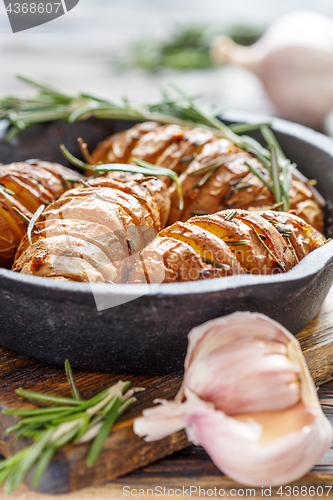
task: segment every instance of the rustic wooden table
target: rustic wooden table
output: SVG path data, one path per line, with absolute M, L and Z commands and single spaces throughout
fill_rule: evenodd
M 47 495 L 29 491 L 26 485 L 12 495 L 12 500 L 102 500 L 141 496 L 148 498 L 175 496 L 198 498 L 204 496 L 221 496 L 237 498 L 249 496 L 260 498 L 266 496 L 277 499 L 289 496 L 305 498 L 333 498 L 333 448 L 309 474 L 292 484 L 290 488 L 266 490 L 264 496 L 261 488 L 250 489 L 234 482 L 222 474 L 213 464 L 202 448 L 190 446 L 169 456 L 101 486 L 89 487 L 63 495 Z M 333 286 L 319 314 L 298 336 L 314 379 L 319 384 L 333 378 Z M 333 381 L 320 386 L 319 396 L 326 414 L 333 425 Z M 31 383 L 36 383 L 36 374 L 40 368 L 39 363 L 20 357 L 21 366 L 20 383 L 27 375 L 27 371 L 34 367 L 31 373 Z M 8 369 L 9 358 L 16 356 L 4 350 L 0 356 L 7 359 L 1 363 L 3 367 L 7 365 L 7 379 L 2 376 L 3 386 L 9 386 L 10 391 L 3 387 L 2 394 L 12 391 L 11 377 L 15 376 L 12 369 Z M 54 381 L 49 375 L 56 372 L 55 368 L 42 368 L 45 374 L 42 384 L 48 383 L 51 388 Z M 109 375 L 93 375 L 89 377 L 96 383 L 108 383 L 113 378 Z M 171 393 L 179 383 L 179 377 L 170 377 L 174 386 Z M 162 398 L 167 390 L 167 384 L 160 389 Z M 85 375 L 83 373 L 78 382 L 83 384 Z M 4 493 L 0 489 L 0 499 L 4 499 Z M 118 448 L 117 453 L 123 453 Z

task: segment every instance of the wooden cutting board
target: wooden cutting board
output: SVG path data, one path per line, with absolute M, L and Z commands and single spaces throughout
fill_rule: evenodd
M 152 377 L 136 376 L 116 376 L 108 374 L 94 374 L 76 371 L 75 376 L 79 390 L 84 398 L 88 398 L 119 380 L 130 379 L 134 386 L 146 387 L 145 391 L 138 394 L 138 399 L 121 418 L 114 427 L 98 460 L 93 468 L 87 468 L 85 464 L 88 445 L 68 446 L 57 453 L 38 490 L 47 493 L 66 493 L 107 482 L 156 461 L 190 445 L 183 431 L 159 442 L 147 443 L 135 436 L 132 429 L 133 419 L 141 414 L 143 409 L 152 406 L 155 398 L 173 399 L 181 384 L 181 375 L 173 375 Z M 58 395 L 70 395 L 65 375 L 63 370 L 45 365 L 21 355 L 0 348 L 0 409 L 24 408 L 31 405 L 15 395 L 15 389 L 22 387 L 26 389 Z M 298 336 L 312 376 L 318 385 L 325 383 L 333 378 L 333 287 L 318 317 L 304 330 Z M 15 416 L 0 415 L 0 453 L 7 457 L 25 446 L 27 442 L 23 440 L 15 441 L 13 435 L 5 435 L 4 430 L 16 422 Z

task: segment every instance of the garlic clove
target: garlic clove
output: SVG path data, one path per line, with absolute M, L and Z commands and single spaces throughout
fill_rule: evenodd
M 298 381 L 299 364 L 291 362 L 288 356 L 288 344 L 295 341 L 294 337 L 280 325 L 262 314 L 246 313 L 237 313 L 210 321 L 192 330 L 189 335 L 189 347 L 185 362 L 184 386 L 206 401 L 214 403 L 215 407 L 231 415 L 239 413 L 268 410 L 272 411 L 283 409 L 296 404 L 300 397 L 300 387 Z
M 332 428 L 320 408 L 308 408 L 301 402 L 283 411 L 248 414 L 237 417 L 229 417 L 223 412 L 205 408 L 198 409 L 184 416 L 187 423 L 187 430 L 188 436 L 195 444 L 203 446 L 206 451 L 218 468 L 233 479 L 250 486 L 277 486 L 296 480 L 306 474 L 328 450 L 332 441 Z

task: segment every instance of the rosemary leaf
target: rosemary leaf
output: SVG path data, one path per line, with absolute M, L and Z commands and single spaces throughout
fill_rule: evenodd
M 269 254 L 274 262 L 278 265 L 283 272 L 286 272 L 286 270 L 282 263 L 280 261 L 264 242 L 263 239 L 261 239 L 259 234 L 253 225 L 252 224 L 252 229 L 259 242 L 265 249 Z
M 179 182 L 179 178 L 177 174 L 173 171 L 167 168 L 158 166 L 139 159 L 133 158 L 133 161 L 139 166 L 145 168 L 150 171 L 149 175 L 165 175 L 171 178 L 176 185 L 177 192 L 179 200 L 179 210 L 183 210 L 183 195 L 181 186 Z
M 133 395 L 136 389 L 129 389 L 130 382 L 119 382 L 86 401 L 80 398 L 69 362 L 66 360 L 66 370 L 69 386 L 73 394 L 73 398 L 60 398 L 20 389 L 16 393 L 30 400 L 41 401 L 58 405 L 45 408 L 6 411 L 3 413 L 25 417 L 7 431 L 8 432 L 18 431 L 17 437 L 33 438 L 34 443 L 7 459 L 0 461 L 0 484 L 4 483 L 6 493 L 10 494 L 13 489 L 18 488 L 25 479 L 32 467 L 36 466 L 33 478 L 33 486 L 37 487 L 44 473 L 57 450 L 70 442 L 77 443 L 93 441 L 86 463 L 91 466 L 95 463 L 115 421 L 136 399 Z
M 45 451 L 45 452 L 40 458 L 37 464 L 33 478 L 32 482 L 32 486 L 36 488 L 39 484 L 42 478 L 54 455 L 56 451 L 56 447 L 54 445 Z
M 228 270 L 230 269 L 230 266 L 226 264 L 216 262 L 206 258 L 202 258 L 202 261 L 205 263 L 212 265 L 212 267 L 219 268 L 227 271 Z
M 192 189 L 203 186 L 209 179 L 213 174 L 213 171 L 209 171 L 200 179 L 199 179 L 193 184 Z
M 30 221 L 30 219 L 18 209 L 17 208 L 13 206 L 12 208 L 15 213 L 20 217 L 23 222 L 25 226 L 25 227 L 29 227 Z
M 207 173 L 212 173 L 216 171 L 219 168 L 234 155 L 225 155 L 217 159 L 215 159 L 207 163 L 201 168 L 197 170 L 190 173 L 189 172 L 189 176 L 196 176 L 203 175 Z
M 271 184 L 256 167 L 252 166 L 249 162 L 245 161 L 245 165 L 249 168 L 250 172 L 257 176 L 262 183 L 271 191 L 273 192 L 273 188 Z
M 72 405 L 76 406 L 81 404 L 81 402 L 74 399 L 61 397 L 51 396 L 51 395 L 34 392 L 25 390 L 21 388 L 16 390 L 16 394 L 25 398 L 28 399 L 39 401 L 47 403 L 53 403 L 57 405 L 65 404 L 66 405 Z
M 250 241 L 248 240 L 234 240 L 236 241 L 228 240 L 222 240 L 229 246 L 246 246 L 250 245 Z
M 262 124 L 260 128 L 262 135 L 266 141 L 269 149 L 273 146 L 275 147 L 276 152 L 278 156 L 285 160 L 286 160 L 286 157 L 281 148 L 275 136 L 272 131 L 267 125 L 268 124 Z
M 73 398 L 74 399 L 81 401 L 80 393 L 79 392 L 76 385 L 71 367 L 69 360 L 65 360 L 65 370 L 68 382 L 70 386 Z
M 43 212 L 45 208 L 45 205 L 41 205 L 34 214 L 31 219 L 28 226 L 27 230 L 27 234 L 30 246 L 31 244 L 32 246 L 32 233 L 34 229 L 34 227 L 39 218 Z
M 231 221 L 237 214 L 238 213 L 236 209 L 235 211 L 233 211 L 229 213 L 225 216 L 225 220 L 227 221 Z
M 235 123 L 230 125 L 229 127 L 234 133 L 239 134 L 243 134 L 247 132 L 254 131 L 260 129 L 265 125 L 270 125 L 270 122 L 267 122 L 263 123 L 252 123 L 254 124 L 248 123 Z
M 279 174 L 279 167 L 277 161 L 277 153 L 275 145 L 271 144 L 271 156 L 272 168 L 272 172 L 273 190 L 276 203 L 280 203 L 281 201 L 281 190 Z
M 101 451 L 113 425 L 118 416 L 118 410 L 121 405 L 121 400 L 118 396 L 115 400 L 110 412 L 108 414 L 98 434 L 94 440 L 89 452 L 87 459 L 87 466 L 92 467 L 96 461 Z
M 26 417 L 39 415 L 43 415 L 51 413 L 60 413 L 65 411 L 72 410 L 72 406 L 63 406 L 61 407 L 50 407 L 34 409 L 22 410 L 3 410 L 2 412 L 3 414 L 12 415 L 23 417 Z

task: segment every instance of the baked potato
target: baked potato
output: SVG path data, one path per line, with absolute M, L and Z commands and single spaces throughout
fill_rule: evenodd
M 218 277 L 246 274 L 272 274 L 289 271 L 310 252 L 324 244 L 326 240 L 318 231 L 294 214 L 271 211 L 247 211 L 242 209 L 221 211 L 215 214 L 194 217 L 185 222 L 177 222 L 157 233 L 156 229 L 159 219 L 156 215 L 158 205 L 148 190 L 144 191 L 141 182 L 130 180 L 121 182 L 115 178 L 94 180 L 84 186 L 67 191 L 56 201 L 48 206 L 41 216 L 42 220 L 35 224 L 30 243 L 25 235 L 18 250 L 13 268 L 16 272 L 59 279 L 98 283 L 166 283 L 192 281 Z M 128 192 L 130 187 L 137 193 L 136 184 L 142 189 L 141 194 L 145 194 L 144 199 Z
M 288 271 L 310 252 L 323 245 L 326 241 L 323 235 L 295 215 L 268 210 L 255 212 L 239 209 L 222 211 L 212 215 L 194 217 L 185 222 L 177 222 L 159 233 L 158 237 L 142 251 L 127 273 L 129 283 L 141 283 L 147 281 L 151 283 L 191 281 L 222 276 L 245 274 L 274 274 Z
M 47 206 L 33 229 L 30 245 L 27 235 L 24 237 L 16 255 L 13 271 L 52 278 L 99 283 L 112 283 L 121 281 L 121 277 L 126 275 L 125 268 L 131 260 L 130 255 L 136 255 L 142 250 L 155 238 L 168 216 L 169 199 L 164 183 L 158 179 L 145 177 L 139 174 L 134 176 L 120 173 L 117 177 L 113 174 L 92 180 L 62 194 L 58 200 Z
M 13 209 L 13 206 L 28 218 L 43 204 L 47 205 L 55 200 L 68 189 L 74 185 L 68 179 L 76 181 L 80 180 L 83 176 L 61 165 L 42 161 L 37 161 L 34 163 L 13 163 L 9 165 L 0 165 L 0 267 L 10 267 L 13 262 L 16 251 L 26 231 L 26 226 L 22 220 Z
M 180 211 L 177 191 L 168 178 L 163 179 L 169 187 L 172 207 L 167 224 L 172 224 L 177 221 L 186 221 L 195 214 L 211 214 L 227 208 L 266 208 L 274 205 L 274 195 L 255 174 L 251 173 L 247 164 L 256 168 L 265 177 L 265 170 L 260 162 L 250 153 L 243 150 L 226 139 L 218 139 L 211 131 L 198 128 L 190 129 L 176 125 L 160 125 L 154 122 L 145 122 L 110 137 L 98 145 L 92 156 L 93 163 L 133 163 L 133 158 L 144 160 L 173 170 L 179 175 L 184 197 L 184 207 Z M 295 213 L 319 231 L 323 231 L 323 213 L 310 188 L 303 182 L 293 176 L 289 191 L 290 207 Z

